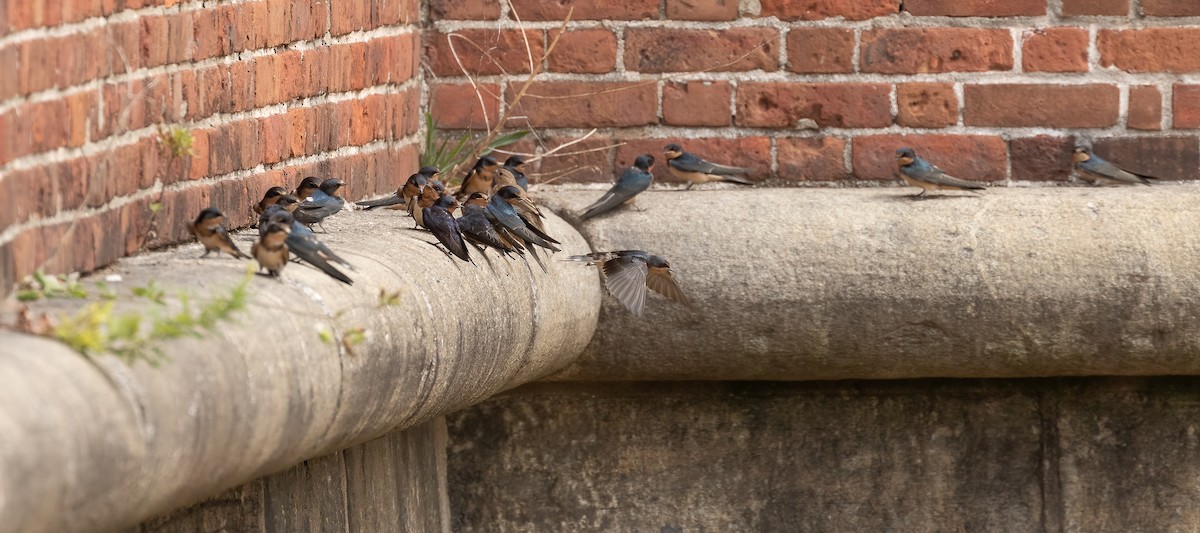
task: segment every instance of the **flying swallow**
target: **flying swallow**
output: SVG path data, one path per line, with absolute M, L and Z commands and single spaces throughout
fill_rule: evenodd
M 514 252 L 524 254 L 523 249 L 517 247 L 510 241 L 501 236 L 491 222 L 486 211 L 488 197 L 482 193 L 473 193 L 463 206 L 463 215 L 457 220 L 464 239 L 476 246 L 482 255 L 486 246 L 498 249 L 503 254 L 508 255 Z
M 670 265 L 664 258 L 638 250 L 623 250 L 625 251 L 600 252 L 584 255 L 570 256 L 569 260 L 584 261 L 591 265 L 600 264 L 607 289 L 636 316 L 641 317 L 645 307 L 647 288 L 655 291 L 671 300 L 689 306 L 689 301 L 675 282 Z
M 253 212 L 260 215 L 267 206 L 274 205 L 278 198 L 288 193 L 283 187 L 273 186 L 266 191 L 262 199 L 252 207 Z
M 321 184 L 321 180 L 316 177 L 310 176 L 303 179 L 292 194 L 302 201 L 306 200 L 309 197 L 317 190 L 318 190 Z
M 1094 185 L 1100 184 L 1117 185 L 1144 184 L 1149 185 L 1151 181 L 1161 179 L 1154 176 L 1133 173 L 1125 170 L 1093 154 L 1088 147 L 1078 146 L 1074 148 L 1073 159 L 1076 168 L 1083 179 Z
M 290 253 L 300 259 L 316 267 L 332 277 L 347 284 L 353 284 L 351 279 L 331 264 L 330 260 L 352 268 L 350 263 L 336 254 L 317 238 L 315 234 L 305 225 L 294 219 L 288 208 L 297 204 L 294 197 L 289 195 L 281 198 L 275 206 L 268 207 L 260 217 L 259 223 L 260 229 L 260 239 L 266 226 L 273 222 L 289 226 L 290 230 L 285 241 Z
M 560 250 L 555 244 L 561 244 L 529 221 L 515 206 L 527 203 L 528 198 L 523 198 L 518 187 L 509 185 L 501 188 L 488 200 L 488 209 L 502 226 L 525 241 L 550 250 L 556 252 Z
M 410 176 L 406 182 L 393 194 L 380 199 L 359 201 L 356 205 L 363 206 L 368 210 L 380 207 L 400 205 L 405 206 L 409 199 L 420 194 L 430 179 L 440 173 L 436 167 L 427 166 L 421 168 L 418 172 Z
M 287 264 L 289 260 L 289 254 L 286 241 L 290 231 L 290 226 L 279 222 L 269 222 L 260 233 L 260 239 L 252 245 L 251 254 L 256 260 L 260 269 L 265 269 L 271 277 L 279 277 L 282 270 Z
M 612 188 L 607 193 L 594 203 L 586 208 L 580 216 L 580 220 L 586 220 L 609 211 L 626 202 L 631 203 L 635 200 L 635 196 L 649 188 L 653 180 L 651 172 L 655 161 L 652 155 L 644 154 L 636 158 L 633 166 L 623 171 Z
M 965 181 L 945 174 L 942 170 L 916 155 L 913 149 L 905 147 L 896 150 L 895 154 L 900 175 L 904 182 L 911 186 L 920 187 L 921 191 L 912 197 L 920 197 L 930 190 L 982 190 L 987 188 L 981 184 Z
M 674 175 L 689 182 L 686 189 L 690 190 L 695 184 L 722 181 L 748 185 L 754 185 L 753 181 L 737 175 L 748 173 L 749 169 L 738 167 L 723 166 L 708 162 L 691 153 L 684 152 L 681 146 L 677 144 L 667 144 L 664 149 L 664 156 L 667 161 L 669 171 Z
M 294 212 L 295 218 L 301 222 L 310 225 L 315 224 L 319 225 L 328 217 L 342 210 L 346 201 L 337 194 L 339 190 L 346 183 L 334 177 L 323 181 L 320 186 L 307 200 L 303 200 Z
M 495 174 L 500 165 L 491 155 L 484 155 L 478 159 L 473 167 L 462 180 L 462 183 L 455 195 L 461 198 L 463 198 L 475 192 L 489 193 L 492 189 L 495 178 Z
M 205 253 L 200 257 L 207 257 L 212 251 L 228 253 L 238 259 L 249 258 L 237 248 L 228 232 L 223 225 L 226 217 L 218 210 L 212 207 L 203 209 L 190 227 L 191 231 L 205 248 Z
M 524 158 L 518 155 L 512 155 L 505 161 L 504 166 L 514 176 L 515 182 L 523 191 L 528 191 L 528 178 L 524 173 L 524 168 L 525 163 Z
M 425 226 L 450 253 L 466 262 L 471 262 L 470 255 L 459 226 L 458 222 L 450 212 L 459 206 L 459 201 L 450 195 L 444 195 L 433 205 L 423 209 L 423 221 Z

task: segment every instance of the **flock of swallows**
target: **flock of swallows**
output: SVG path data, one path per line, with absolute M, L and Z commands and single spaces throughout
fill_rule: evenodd
M 367 210 L 379 208 L 405 209 L 419 227 L 428 230 L 439 242 L 432 243 L 448 255 L 472 263 L 469 245 L 485 257 L 488 247 L 509 258 L 528 254 L 545 270 L 536 248 L 557 252 L 561 243 L 547 234 L 540 209 L 527 194 L 528 183 L 521 156 L 511 156 L 502 164 L 486 154 L 470 169 L 455 192 L 450 194 L 438 178 L 439 169 L 424 166 L 392 195 L 356 203 Z M 282 187 L 271 187 L 252 209 L 260 215 L 257 225 L 259 236 L 248 257 L 237 248 L 224 225 L 225 216 L 215 208 L 205 208 L 190 227 L 205 250 L 204 256 L 216 251 L 247 259 L 252 257 L 270 276 L 278 277 L 293 255 L 346 284 L 354 282 L 333 263 L 353 269 L 352 265 L 321 242 L 311 228 L 344 209 L 346 201 L 337 194 L 345 183 L 335 178 L 322 180 L 307 176 L 291 194 Z M 670 264 L 663 258 L 637 249 L 571 256 L 567 259 L 600 266 L 607 289 L 635 315 L 642 316 L 648 288 L 674 301 L 687 305 L 687 299 L 674 280 Z M 578 215 L 583 221 L 631 202 L 653 182 L 654 156 L 644 153 L 619 175 L 613 187 Z M 714 164 L 685 151 L 677 144 L 668 144 L 663 151 L 670 173 L 688 182 L 688 189 L 698 183 L 721 181 L 750 185 L 754 183 L 742 176 L 748 169 Z M 917 155 L 910 147 L 895 151 L 899 174 L 906 183 L 921 188 L 917 198 L 932 190 L 981 190 L 983 185 L 954 178 Z M 1072 158 L 1082 177 L 1092 183 L 1145 184 L 1154 177 L 1131 173 L 1092 154 L 1087 147 L 1077 147 Z

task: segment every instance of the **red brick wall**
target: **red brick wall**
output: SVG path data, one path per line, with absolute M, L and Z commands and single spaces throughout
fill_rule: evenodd
M 348 181 L 349 196 L 356 198 L 390 191 L 416 167 L 421 90 L 418 68 L 420 7 L 417 0 L 341 0 L 322 2 L 259 0 L 209 2 L 165 0 L 0 0 L 0 176 L 0 279 L 5 286 L 43 264 L 51 271 L 88 271 L 142 248 L 188 239 L 186 225 L 200 209 L 211 205 L 222 209 L 237 227 L 251 221 L 249 197 L 257 199 L 271 185 L 296 183 L 303 174 L 338 176 Z M 159 125 L 189 128 L 194 138 L 194 156 L 177 161 L 164 156 L 157 141 Z M 161 200 L 162 211 L 153 217 L 150 205 Z M 146 240 L 153 219 L 158 237 Z
M 908 144 L 963 178 L 997 182 L 1063 180 L 1069 176 L 1069 153 L 1076 141 L 1095 142 L 1098 151 L 1139 170 L 1173 178 L 1193 179 L 1200 164 L 1200 85 L 1188 84 L 1200 70 L 1200 30 L 1188 16 L 1200 16 L 1198 0 L 756 0 L 617 0 L 577 3 L 573 19 L 532 93 L 512 114 L 523 116 L 553 142 L 599 127 L 600 135 L 583 146 L 623 142 L 627 145 L 567 161 L 546 161 L 550 170 L 581 163 L 596 169 L 576 179 L 603 181 L 643 151 L 658 155 L 666 141 L 680 139 L 687 148 L 722 162 L 752 167 L 756 178 L 781 182 L 892 179 L 893 148 Z M 492 121 L 515 92 L 504 83 L 529 70 L 512 9 L 486 0 L 429 0 L 432 27 L 424 37 L 426 58 L 436 79 L 428 79 L 434 112 L 449 126 L 478 128 L 482 113 L 446 45 L 446 34 L 458 32 L 494 49 L 507 76 L 464 43 L 458 46 L 479 84 L 502 96 L 487 103 Z M 538 51 L 556 31 L 569 3 L 558 0 L 512 0 Z M 658 178 L 670 180 L 660 164 Z

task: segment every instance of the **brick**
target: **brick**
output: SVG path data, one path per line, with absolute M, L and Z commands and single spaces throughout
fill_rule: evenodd
M 512 10 L 520 19 L 528 21 L 558 21 L 565 20 L 570 12 L 570 20 L 655 20 L 660 19 L 659 0 L 614 0 L 602 2 L 564 2 L 540 0 L 514 0 L 510 3 Z
M 602 127 L 627 127 L 653 124 L 657 122 L 657 90 L 655 84 L 622 82 L 586 82 L 564 81 L 560 82 L 537 82 L 532 85 L 527 94 L 510 113 L 512 125 L 518 127 L 579 127 L 583 128 Z M 510 86 L 506 92 L 506 100 L 512 103 L 517 87 Z
M 731 125 L 732 121 L 731 101 L 733 93 L 733 86 L 726 81 L 714 82 L 694 80 L 693 81 L 668 83 L 663 86 L 662 104 L 663 120 L 664 124 L 683 126 L 707 126 L 714 127 Z
M 1030 84 L 991 84 L 987 85 L 966 85 L 964 89 L 964 125 L 972 126 L 1083 128 L 1101 128 L 1115 125 L 1118 119 L 1119 91 L 1115 85 L 1099 84 L 1074 85 Z M 1087 104 L 1086 112 L 1080 112 L 1080 102 Z
M 289 139 L 289 123 L 286 113 L 264 117 L 261 121 L 263 151 L 263 163 L 269 165 L 277 163 L 286 159 L 290 156 L 288 143 Z
M 946 28 L 900 28 L 863 31 L 861 39 L 861 69 L 865 72 L 892 73 L 905 73 L 1007 71 L 1013 68 L 1013 44 L 1010 31 L 1001 29 Z
M 898 107 L 897 124 L 910 127 L 927 128 L 938 128 L 957 124 L 959 111 L 959 103 L 952 84 L 946 83 L 905 83 L 897 85 L 897 103 Z
M 256 88 L 256 75 L 255 66 L 258 59 L 235 62 L 229 65 L 229 99 L 222 108 L 224 112 L 237 112 L 246 111 L 254 107 Z
M 168 49 L 164 44 L 169 42 L 169 32 L 168 17 L 163 15 L 145 16 L 139 18 L 142 26 L 140 49 L 141 64 L 146 67 L 155 67 L 167 63 Z
M 351 0 L 339 1 L 335 0 L 330 3 L 330 34 L 337 36 L 364 29 L 368 14 L 368 7 L 366 2 Z
M 87 141 L 88 129 L 91 122 L 95 121 L 98 117 L 97 102 L 97 95 L 93 92 L 79 92 L 66 97 L 68 113 L 65 118 L 68 124 L 68 131 L 66 146 L 71 147 L 80 147 Z
M 1024 32 L 1022 39 L 1022 61 L 1023 69 L 1028 72 L 1088 72 L 1088 57 L 1089 37 L 1087 28 L 1046 28 Z
M 323 47 L 302 52 L 302 89 L 299 95 L 307 97 L 322 94 L 328 91 L 329 83 L 331 54 L 328 48 Z
M 1127 16 L 1130 12 L 1130 0 L 1063 0 L 1062 7 L 1062 15 L 1067 17 L 1080 16 Z
M 905 0 L 903 4 L 905 11 L 914 15 L 923 16 L 981 17 L 1037 16 L 1046 14 L 1047 0 Z
M 1200 29 L 1190 28 L 1147 28 L 1136 30 L 1100 30 L 1096 42 L 1100 53 L 1100 65 L 1107 67 L 1115 67 L 1128 72 L 1200 72 Z
M 1127 126 L 1132 129 L 1145 130 L 1162 130 L 1162 96 L 1158 88 L 1154 86 L 1132 86 L 1129 90 L 1129 97 L 1127 121 Z
M 293 3 L 289 0 L 266 0 L 266 20 L 265 29 L 260 29 L 264 34 L 266 47 L 276 47 L 291 41 L 291 27 L 298 23 L 302 24 L 308 21 L 293 16 L 293 10 L 299 13 L 308 12 L 302 4 L 293 8 Z M 343 4 L 355 4 L 359 2 L 334 2 L 331 12 L 336 19 Z M 298 28 L 298 32 L 304 31 Z
M 787 67 L 789 71 L 800 73 L 850 73 L 854 71 L 853 59 L 855 44 L 854 30 L 839 28 L 807 28 L 799 27 L 789 30 L 786 40 L 788 62 Z
M 1075 141 L 1073 137 L 1064 137 L 1044 135 L 1040 136 L 1012 139 L 1009 143 L 1011 162 L 1011 179 L 1019 181 L 1068 181 L 1072 171 L 1072 158 Z
M 138 20 L 133 20 L 121 23 L 111 23 L 106 25 L 108 45 L 104 48 L 105 62 L 105 71 L 114 74 L 129 72 L 141 68 L 141 58 L 142 26 Z
M 437 83 L 430 86 L 430 110 L 441 129 L 484 129 L 489 125 L 495 125 L 499 119 L 499 86 L 494 83 L 479 83 L 479 92 L 469 83 L 458 84 Z
M 892 121 L 890 98 L 891 86 L 886 84 L 867 84 L 841 83 L 821 84 L 777 83 L 747 83 L 739 84 L 736 99 L 736 123 L 741 126 L 784 128 L 794 128 L 800 119 L 813 119 L 820 127 L 887 127 Z
M 5 46 L 0 46 L 0 65 L 9 65 L 11 70 L 15 68 L 16 72 L 10 71 L 7 75 L 0 77 L 0 101 L 5 101 L 11 99 L 19 94 L 19 87 L 21 63 L 20 50 L 16 45 L 7 45 Z
M 216 10 L 198 10 L 192 13 L 193 34 L 195 39 L 192 44 L 194 48 L 193 55 L 198 60 L 222 56 L 229 53 L 229 42 L 225 25 L 219 23 L 220 19 Z
M 253 102 L 255 107 L 262 107 L 274 104 L 282 101 L 280 76 L 282 68 L 282 64 L 278 55 L 269 55 L 253 59 L 254 77 L 254 97 Z
M 11 152 L 12 148 L 12 141 L 17 135 L 14 134 L 15 128 L 10 119 L 10 113 L 2 113 L 0 116 L 0 169 L 15 157 Z M 6 226 L 0 223 L 1 228 Z
M 719 21 L 731 21 L 738 19 L 738 10 L 739 4 L 738 0 L 666 0 L 665 7 L 666 18 L 672 20 Z
M 423 44 L 426 58 L 434 74 L 441 76 L 460 76 L 464 67 L 468 73 L 483 75 L 510 73 L 530 73 L 529 51 L 536 62 L 544 54 L 543 35 L 540 30 L 526 30 L 529 49 L 519 30 L 464 29 L 450 34 L 444 34 L 430 31 L 425 34 Z M 455 51 L 462 65 L 461 69 L 455 58 Z
M 853 173 L 857 178 L 882 180 L 897 179 L 895 157 L 895 150 L 902 147 L 912 147 L 922 157 L 952 175 L 962 179 L 980 181 L 1000 181 L 1006 179 L 1007 157 L 1007 148 L 1004 140 L 997 136 L 981 135 L 875 135 L 855 137 L 852 141 L 852 153 Z
M 191 12 L 184 11 L 167 16 L 167 24 L 166 59 L 167 63 L 181 63 L 192 59 L 192 54 L 194 37 L 193 32 L 194 26 L 191 17 Z M 159 46 L 165 46 L 160 41 Z
M 146 189 L 152 187 L 156 181 L 160 178 L 160 171 L 165 172 L 165 166 L 163 158 L 161 154 L 161 149 L 156 136 L 146 136 L 137 143 L 140 156 L 140 177 L 138 183 L 138 189 Z
M 825 136 L 812 138 L 777 138 L 778 176 L 781 180 L 796 181 L 828 181 L 845 179 L 849 174 L 846 169 L 844 160 L 846 141 L 840 137 Z
M 614 71 L 616 60 L 617 40 L 611 30 L 598 28 L 567 31 L 559 39 L 555 48 L 547 59 L 548 69 L 554 72 L 597 74 Z M 554 29 L 549 35 L 551 43 L 559 31 Z
M 842 17 L 848 20 L 863 20 L 894 15 L 899 11 L 901 0 L 761 0 L 761 17 L 775 16 L 785 21 L 802 20 L 817 20 Z
M 56 82 L 54 69 L 43 67 L 47 65 L 56 65 L 58 51 L 53 40 L 32 40 L 19 43 L 20 66 L 18 68 L 18 85 L 20 93 L 25 94 L 41 91 L 54 87 Z
M 540 182 L 550 179 L 556 179 L 555 183 L 578 183 L 611 182 L 615 180 L 616 174 L 611 163 L 615 149 L 611 148 L 616 142 L 608 136 L 597 135 L 566 148 L 558 153 L 584 152 L 576 154 L 559 156 L 555 154 L 540 160 L 536 163 L 536 171 L 540 176 L 530 179 L 536 182 Z M 544 137 L 545 146 L 551 148 L 573 140 L 573 138 L 558 136 Z
M 778 69 L 778 33 L 772 28 L 747 28 L 715 30 L 670 29 L 662 28 L 630 28 L 625 31 L 625 68 L 631 71 L 657 73 L 662 72 L 686 72 L 712 70 L 719 71 L 736 71 L 757 70 L 774 71 Z
M 499 18 L 500 12 L 500 2 L 489 0 L 429 0 L 428 4 L 431 20 L 495 20 Z
M 627 143 L 619 147 L 614 160 L 616 169 L 623 169 L 631 165 L 637 156 L 646 153 L 653 155 L 656 161 L 653 173 L 656 181 L 671 183 L 679 183 L 683 181 L 670 174 L 662 155 L 663 147 L 670 143 L 678 143 L 687 151 L 712 162 L 752 169 L 747 177 L 756 181 L 764 180 L 770 178 L 771 159 L 770 152 L 771 141 L 769 137 L 745 136 L 731 139 L 718 138 L 683 139 L 667 138 L 646 139 L 640 138 L 623 139 Z
M 188 169 L 187 179 L 196 180 L 209 176 L 210 170 L 209 163 L 210 159 L 209 130 L 199 129 L 192 129 L 193 144 L 192 149 L 192 155 L 186 157 Z
M 1098 140 L 1092 144 L 1097 155 L 1131 172 L 1149 175 L 1171 180 L 1195 180 L 1200 163 L 1200 139 L 1195 136 L 1159 137 L 1113 138 Z
M 1180 129 L 1200 128 L 1200 85 L 1175 84 L 1172 89 L 1173 111 L 1173 127 Z
M 1175 17 L 1180 16 L 1195 16 L 1200 15 L 1200 5 L 1192 0 L 1142 0 L 1141 5 L 1141 13 L 1145 16 Z

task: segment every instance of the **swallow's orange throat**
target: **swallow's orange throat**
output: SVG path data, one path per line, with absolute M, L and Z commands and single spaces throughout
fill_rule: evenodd
M 901 156 L 896 159 L 899 166 L 906 166 L 912 164 L 914 161 L 914 157 Z

